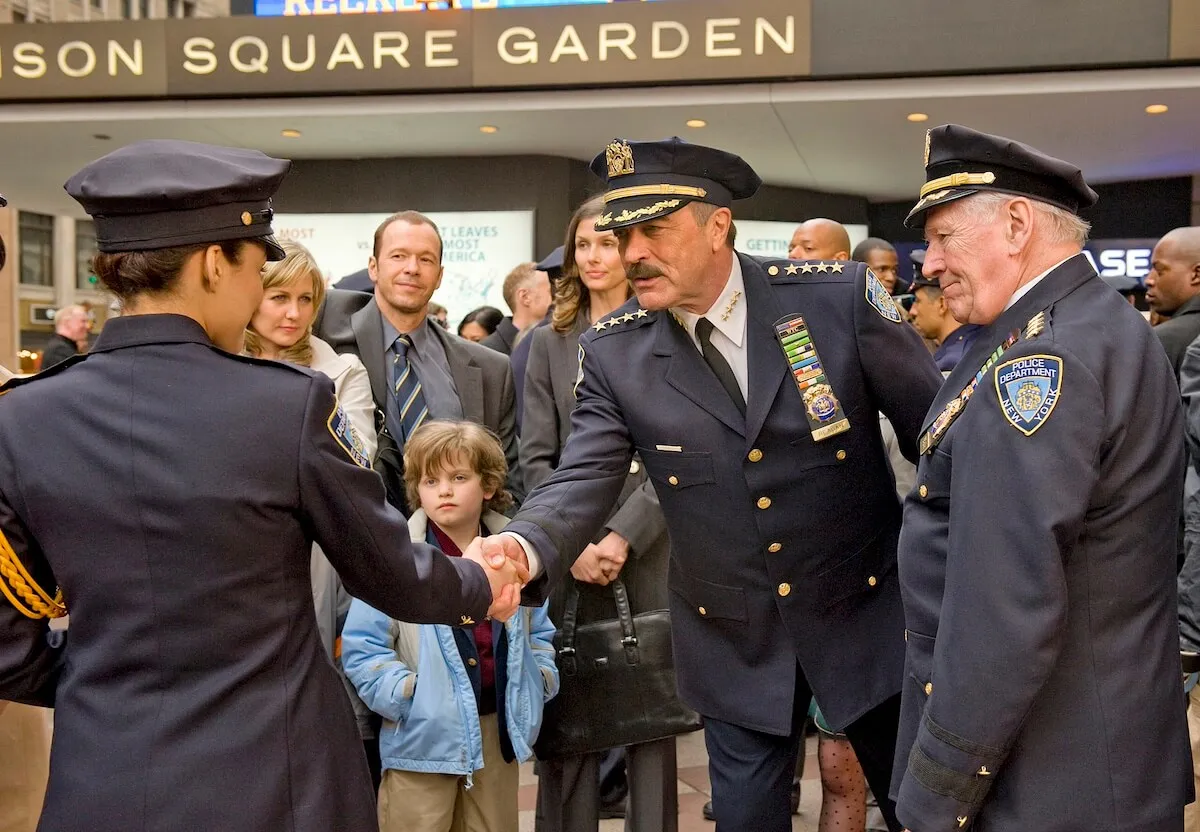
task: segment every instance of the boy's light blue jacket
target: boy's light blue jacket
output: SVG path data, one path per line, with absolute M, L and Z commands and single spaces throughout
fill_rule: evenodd
M 342 661 L 346 674 L 367 706 L 385 719 L 379 738 L 383 769 L 469 776 L 483 766 L 481 729 L 474 690 L 451 626 L 399 623 L 357 599 L 352 604 L 342 635 Z M 516 760 L 523 762 L 532 757 L 532 748 L 541 726 L 544 704 L 558 692 L 559 679 L 552 640 L 555 632 L 544 603 L 540 608 L 523 607 L 506 623 L 493 622 L 497 646 L 502 633 L 507 642 L 507 661 L 504 668 L 497 667 L 497 685 L 504 684 L 504 724 Z M 429 520 L 420 509 L 409 520 L 410 535 L 414 541 L 425 541 Z M 502 530 L 508 518 L 487 511 L 482 522 L 492 534 Z

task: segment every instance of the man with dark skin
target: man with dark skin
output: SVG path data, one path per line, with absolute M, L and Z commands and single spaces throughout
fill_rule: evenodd
M 1200 240 L 1200 227 L 1181 227 L 1173 230 L 1160 239 L 1153 251 L 1151 269 L 1145 278 L 1146 299 L 1152 311 L 1169 319 L 1157 325 L 1154 329 L 1170 359 L 1177 378 L 1186 348 L 1200 335 Z
M 794 259 L 817 259 L 850 260 L 851 245 L 848 233 L 842 224 L 826 218 L 815 218 L 802 223 L 794 232 L 789 248 L 789 258 Z
M 890 294 L 895 294 L 898 280 L 898 255 L 893 245 L 887 241 L 876 237 L 871 237 L 864 240 L 855 247 L 851 255 L 851 259 L 860 262 L 866 263 L 883 284 Z

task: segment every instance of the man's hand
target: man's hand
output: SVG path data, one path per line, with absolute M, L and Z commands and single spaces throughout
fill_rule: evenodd
M 524 581 L 528 582 L 530 578 L 529 572 L 530 566 L 525 550 L 520 543 L 512 535 L 493 535 L 481 539 L 482 552 L 488 562 L 497 567 L 503 566 L 503 560 L 509 560 L 518 564 L 523 568 L 525 575 Z
M 577 581 L 606 586 L 610 581 L 604 570 L 605 562 L 601 560 L 599 547 L 595 544 L 589 544 L 572 565 L 571 574 Z
M 628 557 L 629 544 L 621 535 L 610 531 L 598 544 L 589 544 L 576 560 L 571 569 L 572 576 L 579 581 L 605 586 L 617 579 Z
M 488 616 L 504 622 L 515 614 L 520 605 L 521 588 L 530 580 L 529 570 L 524 563 L 524 553 L 519 543 L 511 538 L 508 539 L 521 554 L 521 561 L 507 557 L 503 551 L 485 554 L 485 541 L 481 538 L 475 538 L 463 554 L 464 558 L 474 561 L 484 569 L 492 591 L 493 601 L 488 611 Z M 493 537 L 488 541 L 493 541 L 497 538 Z

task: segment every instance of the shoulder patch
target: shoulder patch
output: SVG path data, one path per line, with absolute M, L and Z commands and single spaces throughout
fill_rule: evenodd
M 623 313 L 619 312 L 597 321 L 591 328 L 598 336 L 620 330 L 631 329 L 654 319 L 649 310 L 637 308 Z
M 340 404 L 336 404 L 334 410 L 327 421 L 328 430 L 335 440 L 355 463 L 361 467 L 369 469 L 372 467 L 364 443 Z
M 1063 374 L 1063 362 L 1060 357 L 1043 354 L 1037 354 L 1007 361 L 997 366 L 994 375 L 995 385 L 1003 414 L 1010 424 L 1027 436 L 1031 436 L 1048 420 L 1059 399 Z
M 866 280 L 865 297 L 872 307 L 884 318 L 895 323 L 903 322 L 903 317 L 893 298 L 872 270 L 868 268 L 866 272 Z

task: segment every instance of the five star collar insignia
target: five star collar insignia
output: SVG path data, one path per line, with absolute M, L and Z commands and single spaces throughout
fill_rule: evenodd
M 866 280 L 865 297 L 871 305 L 882 317 L 895 323 L 902 323 L 903 316 L 885 287 L 872 270 L 868 269 Z
M 850 425 L 832 389 L 803 317 L 796 315 L 782 318 L 774 324 L 775 333 L 805 405 L 805 410 L 814 442 L 818 442 L 849 430 Z
M 1049 417 L 1059 398 L 1063 374 L 1063 360 L 1056 356 L 1040 354 L 1011 360 L 996 367 L 994 379 L 1003 415 L 1016 428 L 1026 436 L 1030 436 L 1040 428 Z
M 348 416 L 338 404 L 326 423 L 331 435 L 355 463 L 364 468 L 371 469 L 371 461 L 366 451 L 365 445 L 350 421 Z

